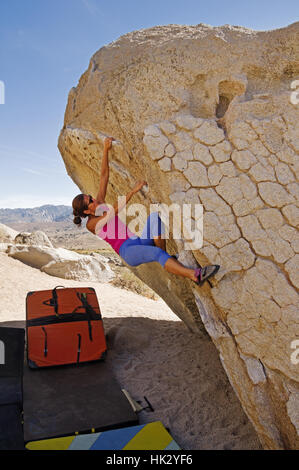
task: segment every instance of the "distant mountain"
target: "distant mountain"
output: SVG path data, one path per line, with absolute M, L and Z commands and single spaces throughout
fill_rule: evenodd
M 80 228 L 73 223 L 72 207 L 63 205 L 43 205 L 43 206 L 32 208 L 0 209 L 0 223 L 4 224 L 18 232 L 33 232 L 39 230 L 43 231 L 50 239 L 54 247 L 62 247 L 72 249 L 97 250 L 98 249 L 107 248 L 108 245 L 98 237 L 91 233 L 86 228 L 86 218 Z
M 17 223 L 61 222 L 68 222 L 72 220 L 72 207 L 63 205 L 43 205 L 43 206 L 32 208 L 1 209 L 0 210 L 0 223 L 7 224 L 7 225 Z

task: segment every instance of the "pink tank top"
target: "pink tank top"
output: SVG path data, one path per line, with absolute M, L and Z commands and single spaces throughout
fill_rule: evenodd
M 111 245 L 111 246 L 119 255 L 119 250 L 122 244 L 129 238 L 136 238 L 136 235 L 130 231 L 126 225 L 120 219 L 117 214 L 113 217 L 102 227 L 96 233 L 99 237 Z M 108 206 L 101 204 L 101 206 L 98 206 L 95 213 L 96 216 L 101 216 L 105 210 L 109 210 Z

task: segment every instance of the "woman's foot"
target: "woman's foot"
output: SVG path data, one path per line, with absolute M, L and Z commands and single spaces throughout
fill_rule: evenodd
M 207 280 L 211 277 L 215 275 L 218 271 L 220 267 L 220 265 L 208 265 L 208 266 L 197 268 L 194 272 L 194 276 L 193 278 L 194 282 L 200 286 Z
M 170 256 L 165 263 L 164 267 L 168 272 L 188 278 L 192 280 L 197 284 L 201 286 L 202 284 L 212 276 L 217 273 L 220 267 L 219 265 L 210 265 L 205 267 L 201 267 L 196 269 L 187 268 L 180 263 L 180 262 L 176 260 L 174 256 Z

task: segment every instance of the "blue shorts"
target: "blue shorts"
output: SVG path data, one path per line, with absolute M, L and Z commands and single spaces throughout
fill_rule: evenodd
M 141 264 L 152 262 L 159 262 L 163 268 L 168 259 L 171 257 L 168 253 L 155 245 L 153 238 L 165 233 L 164 225 L 160 218 L 159 213 L 155 212 L 150 214 L 142 233 L 141 237 L 133 237 L 126 240 L 120 247 L 119 254 L 129 266 L 137 266 Z

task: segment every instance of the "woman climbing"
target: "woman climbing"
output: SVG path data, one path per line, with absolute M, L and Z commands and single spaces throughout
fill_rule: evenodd
M 219 270 L 219 265 L 211 265 L 194 269 L 188 268 L 182 265 L 177 259 L 166 252 L 166 241 L 163 237 L 165 228 L 157 212 L 150 214 L 143 230 L 141 237 L 137 236 L 129 230 L 127 226 L 119 219 L 118 214 L 126 205 L 129 201 L 141 188 L 147 184 L 145 181 L 138 182 L 134 187 L 125 197 L 121 203 L 116 205 L 111 209 L 105 204 L 105 200 L 109 177 L 109 172 L 108 153 L 112 146 L 113 137 L 105 138 L 101 172 L 100 187 L 96 198 L 85 194 L 80 194 L 73 199 L 72 203 L 74 218 L 73 222 L 81 227 L 81 219 L 88 217 L 86 228 L 92 233 L 107 241 L 111 246 L 128 265 L 133 266 L 151 262 L 158 262 L 168 272 L 191 279 L 200 286 Z

